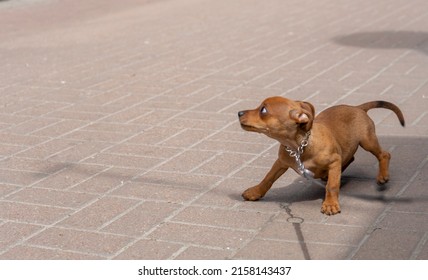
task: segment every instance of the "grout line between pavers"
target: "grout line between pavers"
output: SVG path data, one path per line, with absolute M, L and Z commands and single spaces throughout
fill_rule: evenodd
M 184 252 L 188 249 L 193 247 L 198 248 L 211 250 L 226 251 L 230 253 L 233 249 L 209 245 L 199 244 L 195 244 L 187 242 L 174 241 L 162 239 L 156 239 L 154 240 L 158 241 L 179 245 L 183 246 L 180 248 L 175 252 L 170 255 L 166 260 L 174 260 L 178 257 Z M 139 241 L 149 240 L 153 240 L 155 239 L 145 238 L 144 238 Z M 117 255 L 116 257 L 113 259 L 117 259 Z
M 401 197 L 403 194 L 408 188 L 415 180 L 420 173 L 421 173 L 423 168 L 428 162 L 428 157 L 427 155 L 423 161 L 416 167 L 414 175 L 410 178 L 407 184 L 403 186 L 403 187 L 396 195 L 396 197 Z
M 25 201 L 20 201 L 5 199 L 0 199 L 1 202 L 11 203 L 24 205 L 36 207 L 44 207 L 57 209 L 68 210 L 74 210 L 77 208 L 66 206 L 51 205 L 39 203 L 33 203 Z M 17 221 L 20 223 L 21 223 L 21 221 Z M 11 221 L 13 220 L 8 220 Z
M 396 210 L 390 210 L 389 213 L 401 214 L 405 214 L 422 215 L 427 215 L 428 217 L 428 213 L 425 211 L 412 211 Z M 413 231 L 410 229 L 404 229 L 404 231 Z M 384 227 L 384 228 L 388 228 L 389 229 L 388 227 Z M 399 230 L 401 229 L 396 229 Z M 415 231 L 417 231 L 416 229 Z
M 418 125 L 418 124 L 428 113 L 426 110 L 425 112 L 424 112 L 417 118 L 411 123 L 411 127 L 412 126 Z
M 169 260 L 172 260 L 176 258 L 181 254 L 183 253 L 190 248 L 191 248 L 191 245 L 182 245 L 182 247 L 180 248 L 169 257 Z
M 211 175 L 206 173 L 196 172 L 196 171 L 204 165 L 210 162 L 215 159 L 224 154 L 223 152 L 216 152 L 216 153 L 199 164 L 197 165 L 186 173 L 195 174 L 205 175 Z
M 50 247 L 40 245 L 32 244 L 21 244 L 16 246 L 19 246 L 35 248 L 52 251 L 58 251 L 62 252 L 75 254 L 93 257 L 99 259 L 97 258 L 107 259 L 108 257 L 108 255 L 93 253 L 81 251 L 66 249 L 62 248 Z M 1 252 L 0 255 L 2 254 Z
M 279 210 L 271 216 L 268 220 L 268 221 L 263 224 L 258 230 L 254 232 L 253 236 L 246 241 L 238 248 L 231 254 L 231 259 L 233 259 L 241 250 L 247 246 L 253 241 L 255 240 L 258 234 L 268 227 L 268 225 L 272 223 L 281 213 L 281 211 Z
M 174 134 L 170 135 L 171 136 L 166 137 L 157 143 L 156 145 L 159 146 L 160 149 L 164 143 L 167 142 L 175 137 L 176 137 L 187 132 L 193 130 L 189 128 L 184 128 L 179 130 Z M 163 127 L 161 126 L 156 126 L 159 127 Z M 164 147 L 168 147 L 170 146 L 166 146 Z M 172 145 L 171 147 L 173 147 Z M 176 146 L 175 148 L 177 148 Z
M 388 92 L 388 91 L 394 87 L 394 84 L 391 84 L 387 87 L 381 92 L 378 94 L 381 96 Z
M 411 72 L 412 72 L 420 66 L 417 64 L 415 65 L 406 71 L 405 74 L 406 76 L 411 74 Z
M 231 108 L 233 108 L 233 107 L 241 102 L 241 100 L 237 100 L 234 102 L 230 102 L 230 104 L 229 105 L 224 107 L 215 113 L 224 113 Z
M 289 239 L 269 238 L 257 238 L 257 240 L 272 241 L 278 242 L 282 242 L 298 244 L 307 244 L 322 245 L 342 247 L 349 247 L 353 248 L 357 246 L 357 245 L 342 243 L 321 242 L 319 241 L 304 241 Z
M 344 75 L 336 81 L 341 82 L 354 74 L 354 71 L 352 71 L 348 72 L 348 73 Z
M 424 232 L 426 233 L 424 235 L 416 246 L 416 247 L 413 251 L 409 259 L 412 260 L 416 260 L 422 252 L 424 248 L 428 241 L 428 232 Z
M 117 221 L 139 207 L 147 202 L 147 200 L 135 199 L 137 201 L 141 201 L 137 203 L 134 206 L 130 207 L 124 211 L 104 223 L 95 230 L 98 232 L 108 232 L 102 230 Z
M 253 233 L 258 232 L 258 229 L 256 228 L 252 229 L 248 228 L 240 228 L 229 226 L 212 225 L 208 224 L 193 223 L 189 222 L 181 221 L 176 221 L 170 220 L 172 221 L 168 221 L 168 223 L 173 224 L 178 224 L 191 226 L 207 228 L 215 229 L 226 230 L 236 232 L 244 232 Z

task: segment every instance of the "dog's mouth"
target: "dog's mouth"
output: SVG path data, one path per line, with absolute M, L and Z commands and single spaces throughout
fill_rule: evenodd
M 250 130 L 253 129 L 253 126 L 248 125 L 241 123 L 240 124 L 242 129 L 246 130 Z
M 246 130 L 247 131 L 262 133 L 263 133 L 267 130 L 263 128 L 254 127 L 256 126 L 249 125 L 242 123 L 240 123 L 242 129 Z

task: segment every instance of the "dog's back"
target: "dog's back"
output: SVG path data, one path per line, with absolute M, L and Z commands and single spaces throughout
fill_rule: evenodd
M 368 129 L 374 129 L 374 124 L 370 117 L 368 116 L 367 111 L 375 108 L 383 108 L 391 110 L 396 114 L 402 126 L 405 126 L 405 122 L 404 117 L 400 109 L 395 105 L 389 102 L 383 101 L 371 101 L 357 106 L 343 105 L 339 105 L 328 108 L 317 115 L 314 122 L 322 123 L 334 130 L 341 130 L 341 132 L 358 129 L 359 131 L 364 132 Z
M 364 130 L 368 128 L 373 122 L 368 115 L 366 111 L 356 106 L 344 105 L 339 105 L 330 107 L 319 113 L 314 120 L 314 124 L 321 124 L 331 129 L 333 133 L 336 131 L 342 134 L 347 134 L 346 131 L 353 130 L 351 133 L 354 134 L 356 129 L 360 130 Z

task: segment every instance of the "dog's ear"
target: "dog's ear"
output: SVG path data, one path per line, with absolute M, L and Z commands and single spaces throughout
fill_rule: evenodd
M 294 109 L 290 111 L 290 118 L 296 122 L 296 124 L 299 124 L 305 131 L 309 131 L 312 127 L 312 125 L 315 113 L 315 109 L 313 105 L 307 102 L 300 102 L 299 100 L 298 104 L 300 105 L 300 109 Z

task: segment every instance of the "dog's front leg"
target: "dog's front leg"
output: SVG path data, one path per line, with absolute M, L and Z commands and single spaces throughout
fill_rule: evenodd
M 341 157 L 338 155 L 333 156 L 333 162 L 329 166 L 328 177 L 328 181 L 326 187 L 326 192 L 325 199 L 322 205 L 321 212 L 328 215 L 332 215 L 337 214 L 341 212 L 339 202 L 339 193 L 342 167 L 341 166 Z
M 278 158 L 265 177 L 259 184 L 244 191 L 242 195 L 245 200 L 255 201 L 263 197 L 273 184 L 279 177 L 285 173 L 288 168 L 283 165 Z

